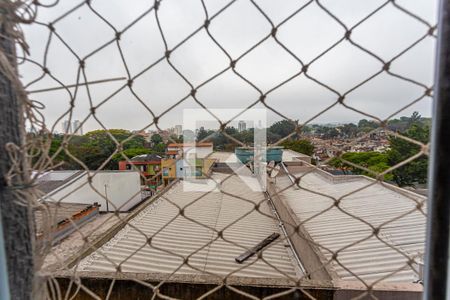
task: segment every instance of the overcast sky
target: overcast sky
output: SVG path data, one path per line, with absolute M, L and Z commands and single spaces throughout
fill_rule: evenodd
M 352 31 L 352 39 L 384 60 L 390 60 L 426 33 L 428 27 L 389 4 Z M 307 64 L 341 38 L 346 31 L 314 2 L 278 28 L 277 38 L 298 57 Z M 234 60 L 271 32 L 271 25 L 249 0 L 238 0 L 210 22 L 210 32 Z M 308 74 L 342 94 L 381 69 L 382 63 L 345 41 L 309 65 Z M 345 100 L 348 105 L 384 119 L 423 94 L 422 88 L 384 73 L 349 94 Z M 298 72 L 302 66 L 270 37 L 237 63 L 236 70 L 265 93 Z M 337 95 L 302 75 L 267 95 L 266 103 L 287 117 L 306 121 L 336 101 Z M 171 62 L 195 87 L 229 66 L 229 59 L 202 29 L 170 55 Z M 189 93 L 191 87 L 163 60 L 134 80 L 133 89 L 142 101 L 158 116 Z M 81 59 L 114 37 L 114 31 L 85 5 L 55 23 L 55 30 Z M 156 21 L 154 12 L 150 12 L 122 35 L 120 43 L 125 61 L 131 76 L 136 75 L 163 56 L 165 49 Z M 158 12 L 162 28 L 170 50 L 204 23 L 205 14 L 200 0 L 163 0 Z M 200 88 L 195 96 L 206 106 L 212 108 L 244 108 L 257 100 L 260 94 L 230 70 Z M 97 109 L 97 117 L 107 128 L 142 129 L 152 122 L 153 116 L 126 87 Z M 429 36 L 392 63 L 391 71 L 420 82 L 428 86 L 432 85 L 435 38 Z M 132 1 L 92 0 L 92 7 L 120 31 L 152 6 L 153 1 Z M 85 59 L 87 81 L 128 76 L 115 42 Z M 66 85 L 75 84 L 79 68 L 78 58 L 54 35 L 50 43 L 46 64 L 52 75 Z M 319 2 L 350 28 L 385 1 L 365 0 L 329 0 Z M 55 126 L 56 131 L 61 131 L 61 124 L 56 122 L 70 107 L 70 95 L 64 90 L 31 94 L 30 98 L 43 102 L 47 126 Z M 23 27 L 31 50 L 31 59 L 42 64 L 50 30 L 42 25 L 35 24 Z M 266 1 L 256 1 L 276 25 L 281 22 L 308 1 Z M 396 0 L 399 4 L 434 25 L 436 21 L 436 1 L 424 0 Z M 312 121 L 316 123 L 356 121 L 365 117 L 338 104 Z M 38 21 L 48 24 L 76 5 L 79 1 L 62 0 L 53 8 L 38 8 Z M 88 88 L 94 105 L 100 103 L 120 89 L 127 81 L 122 81 L 93 85 Z M 191 97 L 160 118 L 160 127 L 165 128 L 182 123 L 182 109 L 187 108 L 201 108 Z M 91 111 L 86 88 L 81 86 L 76 96 L 72 119 L 85 120 Z M 19 70 L 25 84 L 41 76 L 42 69 L 31 63 L 24 63 Z M 396 116 L 408 115 L 417 110 L 424 116 L 430 116 L 431 102 L 428 97 Z M 30 91 L 59 86 L 49 75 L 26 88 Z M 210 17 L 230 1 L 204 0 Z M 91 115 L 83 126 L 85 131 L 101 128 Z M 267 117 L 269 124 L 281 118 L 270 110 Z

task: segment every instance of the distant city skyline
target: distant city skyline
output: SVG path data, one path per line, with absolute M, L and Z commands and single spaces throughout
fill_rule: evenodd
M 62 129 L 61 133 L 66 133 L 70 134 L 83 135 L 84 133 L 83 128 L 83 124 L 80 122 L 82 121 L 76 120 L 71 121 L 69 120 L 63 120 L 62 123 Z
M 70 109 L 72 119 L 83 121 L 83 130 L 88 131 L 104 128 L 143 129 L 157 119 L 159 128 L 169 128 L 181 123 L 183 108 L 248 108 L 264 95 L 264 103 L 257 103 L 254 108 L 269 107 L 268 122 L 272 123 L 283 117 L 316 123 L 353 123 L 369 114 L 384 119 L 392 114 L 409 115 L 415 110 L 427 117 L 431 116 L 431 96 L 415 101 L 424 95 L 426 87 L 433 87 L 435 37 L 427 34 L 430 28 L 396 8 L 393 2 L 371 14 L 383 1 L 348 0 L 343 2 L 325 1 L 322 5 L 340 20 L 341 25 L 313 1 L 303 10 L 277 28 L 276 40 L 270 36 L 255 47 L 251 48 L 271 32 L 272 27 L 250 2 L 238 1 L 211 22 L 209 31 L 226 51 L 229 57 L 211 40 L 204 28 L 198 31 L 179 46 L 173 48 L 204 23 L 205 17 L 202 4 L 179 1 L 163 3 L 160 12 L 161 27 L 166 39 L 164 44 L 153 14 L 147 15 L 120 36 L 120 52 L 115 42 L 93 53 L 116 35 L 85 4 L 60 21 L 52 22 L 72 8 L 71 1 L 63 1 L 50 8 L 42 9 L 36 19 L 44 24 L 51 23 L 63 42 L 54 37 L 47 46 L 48 27 L 36 24 L 23 26 L 25 37 L 30 49 L 30 59 L 45 66 L 52 76 L 43 75 L 43 69 L 27 61 L 19 65 L 19 72 L 28 92 L 56 87 L 61 89 L 30 94 L 33 100 L 41 102 L 45 107 L 42 111 L 47 127 L 59 130 Z M 154 4 L 147 1 L 135 0 L 132 7 L 126 2 L 93 1 L 92 7 L 103 14 L 119 32 Z M 304 4 L 284 0 L 282 4 L 263 0 L 263 8 L 276 26 Z M 412 1 L 398 0 L 404 8 L 421 17 L 432 25 L 436 23 L 436 1 L 418 0 Z M 60 86 L 106 79 L 120 78 L 114 81 L 90 85 L 88 90 L 83 86 L 65 89 Z M 212 15 L 225 5 L 220 1 L 205 1 L 206 8 Z M 82 57 L 86 78 L 77 75 Z M 176 71 L 165 60 L 166 49 L 174 49 L 170 56 L 170 62 Z M 308 66 L 306 74 L 295 75 L 303 68 L 299 61 Z M 351 30 L 351 43 L 345 37 L 346 31 L 342 24 Z M 231 59 L 238 59 L 233 70 L 229 69 Z M 380 72 L 385 66 L 383 62 L 389 62 L 389 72 Z M 127 85 L 127 78 L 133 78 L 132 90 Z M 280 43 L 290 50 L 297 59 L 284 50 Z M 192 87 L 196 87 L 195 98 L 191 95 Z M 339 103 L 340 95 L 344 95 L 343 104 Z M 96 107 L 94 117 L 91 107 Z
M 191 128 L 183 128 L 181 124 L 176 124 L 176 125 L 165 128 L 158 129 L 154 127 L 148 128 L 142 131 L 148 133 L 156 133 L 162 131 L 167 131 L 171 134 L 177 135 L 178 136 L 183 135 L 183 131 L 188 130 L 193 132 L 198 129 L 202 128 L 206 130 L 218 130 L 218 127 L 204 125 L 197 128 L 197 129 Z M 362 118 L 356 121 L 340 122 L 313 122 L 306 125 L 308 126 L 312 126 L 316 125 L 323 126 L 335 127 L 347 124 L 353 124 L 357 125 L 359 121 L 363 119 L 370 120 L 369 118 Z M 246 130 L 254 128 L 251 122 L 246 122 L 241 120 L 232 122 L 226 127 L 233 127 L 240 132 Z M 81 135 L 88 132 L 98 130 L 104 130 L 100 127 L 89 130 L 84 130 L 80 120 L 75 120 L 71 123 L 70 128 L 68 133 L 73 134 L 74 129 L 81 125 L 79 129 L 76 134 Z M 61 132 L 57 131 L 54 133 L 64 133 L 67 126 L 67 120 L 62 121 L 62 128 Z M 121 129 L 128 130 L 132 132 L 138 132 L 143 130 L 142 129 L 130 128 L 110 128 L 113 129 Z M 280 119 L 272 123 L 268 122 L 268 128 L 275 123 L 284 120 Z M 410 115 L 403 115 L 396 118 L 391 119 L 398 119 L 402 117 L 410 117 Z M 239 125 L 240 122 L 244 122 L 245 126 L 240 128 Z M 431 118 L 428 116 L 421 116 L 424 118 Z

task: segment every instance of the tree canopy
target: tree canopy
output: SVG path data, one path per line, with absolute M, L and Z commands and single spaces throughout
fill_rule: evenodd
M 339 158 L 332 159 L 329 164 L 344 171 L 350 171 L 355 174 L 362 174 L 372 176 L 370 173 L 344 162 L 347 161 L 366 168 L 377 173 L 382 172 L 420 153 L 421 147 L 403 138 L 392 135 L 389 139 L 389 148 L 391 149 L 384 153 L 372 152 L 363 152 L 357 153 L 353 152 L 345 153 Z M 393 180 L 398 186 L 410 186 L 427 183 L 427 175 L 428 157 L 424 154 L 408 163 L 395 169 L 384 177 L 385 180 Z M 402 136 L 406 137 L 425 144 L 429 143 L 430 133 L 429 119 L 423 119 L 416 111 L 409 117 L 403 117 L 390 121 L 390 126 L 394 124 Z M 372 126 L 367 120 L 362 120 L 357 124 L 366 128 Z
M 352 174 L 359 174 L 373 177 L 377 177 L 372 172 L 378 174 L 386 170 L 390 167 L 389 162 L 388 155 L 385 153 L 381 153 L 373 151 L 367 152 L 349 152 L 342 154 L 340 158 L 338 157 L 332 159 L 328 164 L 344 171 L 344 173 L 348 172 Z M 387 174 L 384 176 L 384 180 L 392 180 L 393 176 L 392 174 Z M 359 168 L 352 165 L 353 164 L 363 167 Z M 363 170 L 363 168 L 370 170 L 370 171 Z M 345 162 L 347 162 L 353 163 L 351 164 Z
M 307 155 L 311 156 L 314 152 L 314 146 L 310 141 L 305 139 L 300 139 L 302 140 L 288 140 L 284 141 L 281 145 L 288 149 Z
M 145 147 L 145 139 L 141 136 L 132 136 L 132 132 L 122 129 L 112 129 L 108 130 L 97 130 L 89 132 L 81 136 L 72 135 L 68 140 L 67 152 L 63 150 L 55 157 L 63 163 L 62 168 L 67 169 L 79 169 L 83 167 L 78 161 L 82 162 L 86 167 L 93 170 L 97 169 L 114 154 L 113 158 L 103 168 L 112 169 L 117 168 L 116 160 L 121 156 L 114 153 L 118 147 L 117 143 L 122 144 L 123 152 L 128 151 L 128 157 L 134 153 L 131 152 L 142 152 Z M 63 135 L 54 135 L 49 153 L 51 155 L 55 154 L 63 143 Z M 139 150 L 129 150 L 131 149 L 141 149 Z M 75 160 L 71 156 L 76 158 Z
M 427 178 L 428 156 L 422 155 L 414 160 L 398 168 L 393 171 L 394 181 L 400 186 L 410 186 L 417 183 L 424 184 L 427 182 Z M 388 151 L 388 158 L 390 166 L 394 166 L 411 157 L 420 152 L 420 146 L 398 137 L 390 137 L 390 151 Z M 425 144 L 429 141 L 430 130 L 429 126 L 414 122 L 411 126 L 403 135 Z

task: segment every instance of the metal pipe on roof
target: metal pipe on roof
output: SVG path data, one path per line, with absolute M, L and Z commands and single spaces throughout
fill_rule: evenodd
M 291 249 L 292 252 L 295 260 L 298 266 L 304 275 L 305 274 L 309 279 L 309 274 L 308 276 L 306 270 L 299 257 L 295 250 L 295 249 L 292 243 L 284 225 L 284 223 L 278 213 L 271 197 L 269 193 L 266 191 L 265 193 L 268 199 L 272 212 L 275 216 L 277 218 L 279 227 L 281 228 L 282 232 L 285 237 L 288 244 Z
M 450 1 L 441 0 L 439 7 L 438 40 L 437 46 L 434 97 L 433 120 L 429 169 L 429 197 L 426 247 L 424 289 L 424 299 L 449 299 L 449 249 L 450 205 L 450 186 L 448 182 L 450 175 L 450 132 L 449 128 L 450 112 Z
M 298 185 L 295 183 L 295 179 L 294 178 L 290 173 L 287 168 L 285 164 L 282 161 L 281 165 L 284 172 L 286 173 L 292 184 L 294 184 L 294 189 L 299 189 Z

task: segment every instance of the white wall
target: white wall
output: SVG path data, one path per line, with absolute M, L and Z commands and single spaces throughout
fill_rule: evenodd
M 68 170 L 66 171 L 53 171 L 42 174 L 39 178 L 40 180 L 47 181 L 54 181 L 65 180 L 71 176 L 80 171 L 76 170 Z
M 204 158 L 206 157 L 213 152 L 213 148 L 212 146 L 210 147 L 196 147 L 196 150 L 195 148 L 197 158 Z
M 87 182 L 87 174 L 82 175 L 78 180 L 72 181 L 54 193 L 51 192 L 47 195 L 51 195 L 45 200 L 56 201 L 60 201 L 66 203 L 75 203 L 92 204 L 97 201 L 101 206 L 99 211 L 107 211 L 106 201 L 101 195 L 105 196 L 105 184 L 106 186 L 106 194 L 109 200 L 109 211 L 114 211 L 116 206 L 119 211 L 127 211 L 141 201 L 140 188 L 140 180 L 139 173 L 135 171 L 104 171 L 96 174 L 92 180 L 92 186 L 99 192 L 97 193 Z
M 185 149 L 177 147 L 168 147 L 167 151 L 179 151 L 180 154 L 183 154 L 183 151 L 186 151 L 188 154 L 194 152 L 196 153 L 196 157 L 199 158 L 204 158 L 206 157 L 213 152 L 213 146 L 209 146 L 211 147 L 198 147 L 192 148 L 194 147 L 189 147 Z

